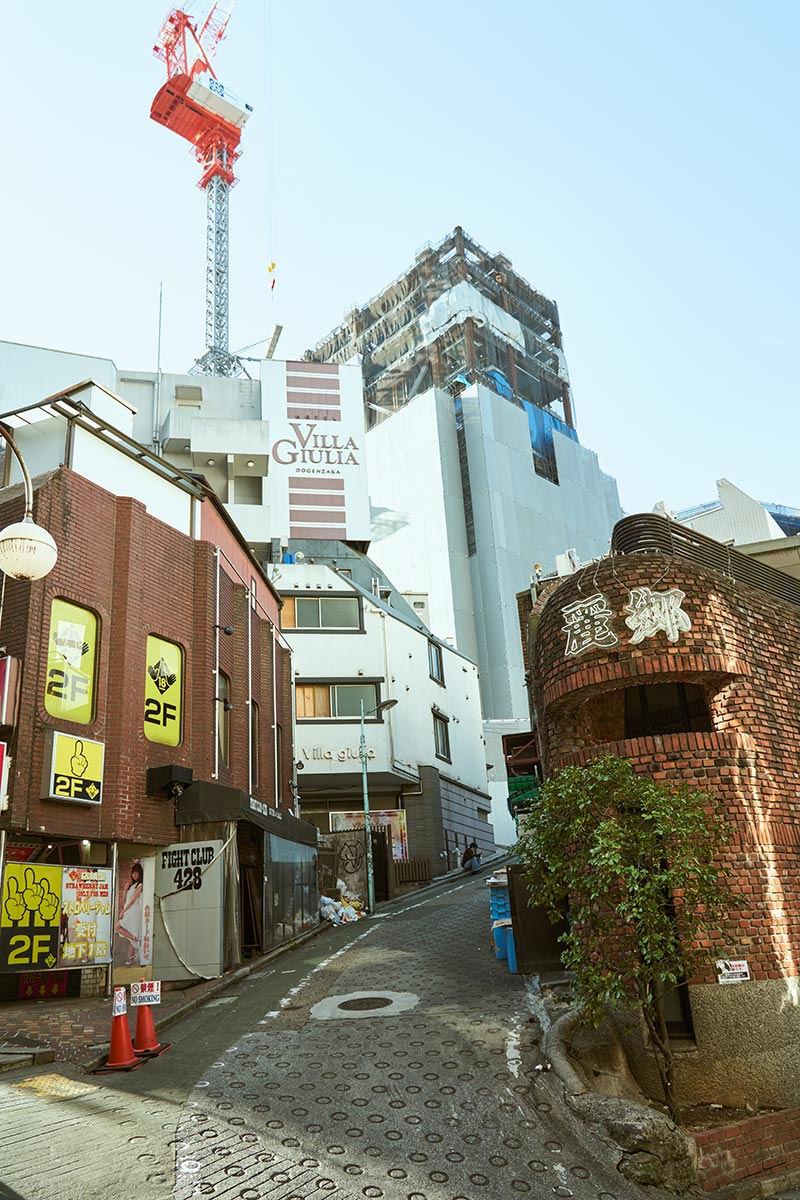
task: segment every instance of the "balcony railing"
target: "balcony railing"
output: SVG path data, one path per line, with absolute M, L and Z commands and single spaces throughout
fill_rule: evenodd
M 683 559 L 723 575 L 734 581 L 759 589 L 796 606 L 800 606 L 800 580 L 682 525 L 655 514 L 637 514 L 624 518 L 615 525 L 610 548 L 613 554 L 662 554 Z

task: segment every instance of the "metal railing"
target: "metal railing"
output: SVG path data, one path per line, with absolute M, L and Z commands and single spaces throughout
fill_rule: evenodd
M 662 554 L 688 561 L 724 575 L 733 581 L 757 588 L 796 606 L 800 606 L 800 580 L 693 530 L 656 514 L 637 514 L 624 518 L 614 526 L 611 543 L 611 554 Z

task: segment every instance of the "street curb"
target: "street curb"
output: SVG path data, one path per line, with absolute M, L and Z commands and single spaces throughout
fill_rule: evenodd
M 207 1001 L 234 984 L 246 978 L 290 950 L 296 949 L 331 927 L 329 923 L 320 921 L 318 926 L 279 946 L 263 955 L 224 974 L 215 980 L 208 982 L 201 995 L 190 995 L 185 1002 L 171 1009 L 158 1023 L 159 1030 L 165 1029 L 203 1005 Z M 109 1042 L 98 1055 L 81 1066 L 83 1073 L 91 1073 L 104 1064 L 110 1049 Z

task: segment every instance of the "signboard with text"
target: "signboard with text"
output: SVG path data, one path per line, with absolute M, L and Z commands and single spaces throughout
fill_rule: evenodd
M 60 799 L 99 806 L 102 800 L 102 792 L 104 757 L 104 743 L 55 731 L 52 734 L 52 748 L 46 785 L 46 798 Z
M 222 902 L 223 898 L 222 841 L 214 840 L 170 845 L 155 855 L 155 927 L 153 969 L 161 980 L 177 980 L 219 976 L 223 971 Z
M 107 963 L 111 961 L 111 871 L 107 868 L 7 862 L 4 869 L 2 896 L 0 900 L 0 970 L 34 972 Z

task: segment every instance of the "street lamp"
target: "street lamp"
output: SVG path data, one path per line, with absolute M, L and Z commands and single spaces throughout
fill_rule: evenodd
M 25 514 L 22 521 L 13 523 L 0 532 L 0 569 L 12 578 L 33 580 L 43 578 L 54 568 L 58 554 L 56 544 L 50 533 L 33 521 L 33 489 L 28 469 L 10 432 L 5 426 L 0 425 L 0 435 L 5 441 L 19 464 L 23 477 L 25 492 Z
M 392 708 L 398 703 L 397 699 L 389 699 L 380 703 L 372 709 L 365 711 L 363 699 L 361 703 L 360 753 L 362 772 L 362 789 L 366 844 L 367 866 L 368 909 L 370 913 L 374 913 L 375 904 L 374 885 L 374 875 L 371 836 L 371 831 L 367 777 L 367 759 L 366 752 L 365 719 L 367 715 L 377 715 Z

